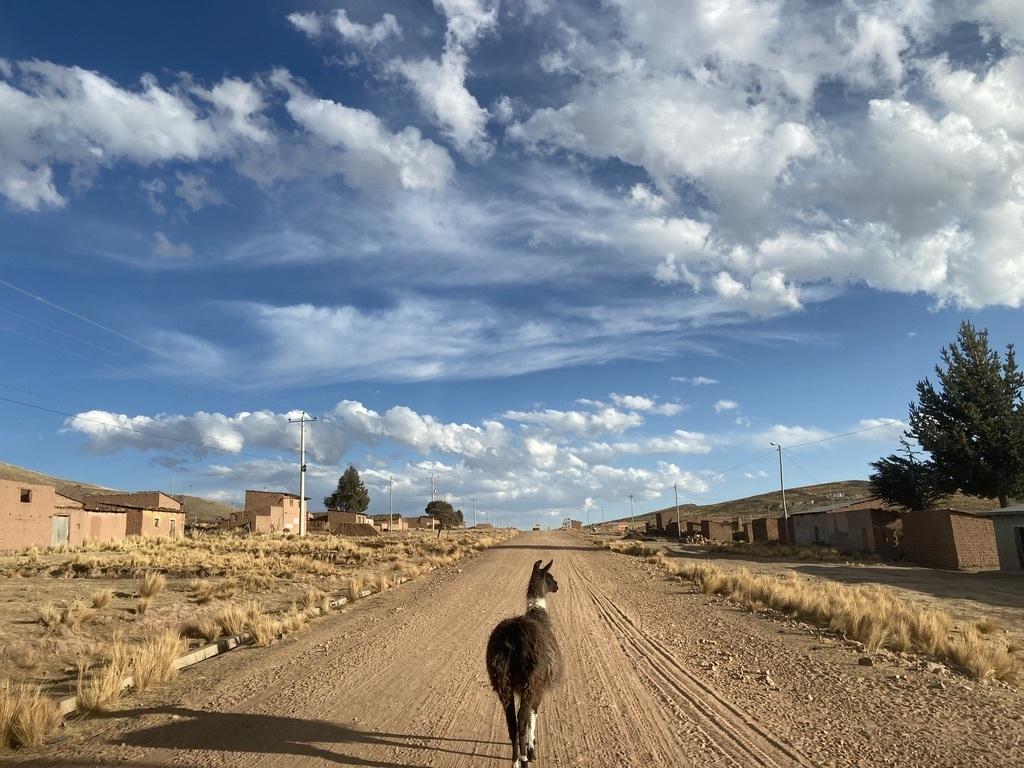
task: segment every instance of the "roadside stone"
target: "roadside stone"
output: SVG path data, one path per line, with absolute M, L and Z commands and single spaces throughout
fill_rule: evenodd
M 867 656 L 863 656 L 858 659 L 858 664 L 861 666 L 874 666 L 874 661 L 871 657 Z

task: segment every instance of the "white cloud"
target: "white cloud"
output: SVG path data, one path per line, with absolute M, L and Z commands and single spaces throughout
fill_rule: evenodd
M 719 380 L 703 376 L 686 377 L 684 376 L 673 376 L 670 380 L 682 383 L 687 383 L 696 386 L 703 386 L 717 384 Z
M 213 187 L 204 176 L 198 174 L 183 172 L 177 172 L 176 177 L 178 182 L 175 188 L 175 194 L 187 203 L 194 212 L 208 206 L 217 206 L 225 204 L 225 200 L 220 191 Z
M 744 310 L 755 316 L 768 316 L 781 312 L 801 309 L 799 290 L 795 284 L 786 282 L 784 274 L 779 270 L 769 272 L 757 272 L 751 276 L 749 285 L 745 285 L 731 276 L 727 271 L 718 272 L 712 280 L 712 285 L 717 294 L 730 305 Z
M 345 9 L 337 9 L 329 14 L 320 14 L 313 12 L 296 12 L 288 15 L 287 20 L 296 28 L 314 40 L 324 35 L 328 30 L 332 30 L 348 43 L 357 46 L 371 48 L 381 44 L 392 37 L 401 38 L 402 31 L 397 19 L 393 14 L 387 13 L 383 14 L 380 20 L 371 25 L 360 23 L 350 19 Z
M 486 125 L 489 115 L 466 86 L 468 51 L 483 35 L 494 29 L 497 19 L 497 3 L 485 3 L 478 0 L 435 0 L 435 7 L 445 15 L 447 20 L 444 51 L 439 62 L 429 58 L 414 60 L 395 59 L 390 68 L 405 77 L 415 92 L 423 110 L 444 132 L 460 152 L 475 159 L 484 159 L 492 153 L 492 147 L 487 136 Z
M 713 407 L 716 413 L 719 413 L 727 411 L 733 411 L 739 409 L 739 404 L 736 402 L 731 400 L 721 399 L 716 402 Z
M 673 416 L 685 410 L 685 406 L 678 403 L 666 403 L 660 404 L 653 398 L 637 395 L 620 395 L 616 393 L 610 393 L 611 401 L 623 409 L 650 413 L 667 416 Z
M 286 108 L 292 118 L 324 143 L 340 150 L 338 161 L 347 181 L 356 187 L 375 190 L 393 188 L 412 190 L 427 190 L 444 188 L 453 173 L 453 165 L 448 153 L 441 147 L 424 137 L 416 127 L 408 126 L 398 133 L 390 132 L 378 117 L 371 112 L 346 106 L 337 102 L 310 96 L 297 86 L 286 71 L 277 70 L 272 77 L 274 84 L 288 92 Z
M 859 420 L 856 429 L 863 430 L 856 435 L 861 439 L 896 443 L 908 427 L 902 420 L 887 418 L 869 418 Z
M 769 477 L 768 473 L 763 470 L 758 470 L 754 472 L 744 472 L 743 474 L 744 478 L 749 479 L 760 479 Z
M 152 250 L 155 255 L 165 259 L 188 259 L 192 254 L 192 248 L 186 243 L 174 243 L 162 232 L 157 231 L 154 235 L 154 241 Z
M 171 160 L 195 161 L 232 155 L 247 143 L 268 138 L 257 117 L 263 105 L 253 85 L 228 77 L 209 90 L 193 87 L 191 93 L 207 106 L 196 102 L 183 89 L 164 89 L 151 74 L 142 76 L 139 89 L 129 90 L 93 71 L 35 60 L 8 66 L 0 85 L 0 192 L 16 205 L 29 210 L 62 206 L 66 201 L 53 182 L 53 166 L 67 164 L 77 171 L 79 181 L 85 182 L 96 169 L 124 160 L 144 165 Z
M 644 424 L 644 418 L 635 412 L 623 411 L 610 407 L 604 406 L 593 412 L 567 411 L 548 409 L 541 411 L 524 411 L 510 410 L 503 413 L 503 418 L 525 424 L 544 427 L 557 434 L 580 436 L 595 436 L 603 434 L 618 434 Z
M 423 109 L 434 122 L 442 127 L 445 134 L 459 151 L 477 159 L 485 158 L 493 151 L 487 136 L 486 126 L 488 114 L 466 87 L 465 82 L 468 58 L 466 53 L 460 46 L 453 49 L 446 49 L 439 62 L 429 58 L 412 61 L 395 60 L 391 68 L 405 77 L 417 95 Z
M 814 427 L 792 426 L 776 424 L 767 430 L 755 435 L 744 434 L 739 440 L 759 448 L 763 446 L 766 450 L 772 442 L 779 444 L 785 449 L 800 444 L 819 441 L 832 436 L 832 432 Z

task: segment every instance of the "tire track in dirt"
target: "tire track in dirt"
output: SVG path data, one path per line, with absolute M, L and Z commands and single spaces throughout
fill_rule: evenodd
M 645 667 L 643 676 L 682 717 L 690 721 L 696 730 L 707 737 L 735 766 L 813 766 L 809 760 L 756 723 L 750 716 L 710 685 L 679 663 L 668 649 L 645 633 L 596 583 L 595 579 L 585 577 L 580 571 L 581 563 L 573 557 L 570 562 L 593 601 L 601 618 L 616 634 L 624 651 L 634 651 L 641 662 L 637 667 Z

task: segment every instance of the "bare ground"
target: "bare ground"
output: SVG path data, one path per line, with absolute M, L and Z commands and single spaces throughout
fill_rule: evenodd
M 236 651 L 196 667 L 154 697 L 134 701 L 131 708 L 70 725 L 61 744 L 8 757 L 10 763 L 52 766 L 296 766 L 463 767 L 509 764 L 503 718 L 485 677 L 482 655 L 488 632 L 500 618 L 522 610 L 529 567 L 536 559 L 553 557 L 560 590 L 548 600 L 567 662 L 566 683 L 541 707 L 539 765 L 552 766 L 1013 766 L 1024 764 L 1024 724 L 1020 691 L 917 670 L 902 659 L 860 668 L 855 652 L 799 624 L 765 619 L 696 593 L 636 559 L 595 549 L 577 535 L 544 532 L 525 534 L 478 557 L 360 603 L 271 648 Z

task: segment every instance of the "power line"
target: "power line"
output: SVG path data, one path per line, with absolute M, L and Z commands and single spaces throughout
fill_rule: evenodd
M 864 428 L 819 439 L 785 446 L 786 450 L 794 448 L 817 444 L 858 434 L 898 424 L 906 424 L 905 420 L 894 419 L 884 423 Z
M 45 305 L 64 313 L 90 325 L 105 331 L 149 351 L 161 356 L 174 358 L 168 353 L 88 318 L 73 311 L 19 287 L 5 280 L 0 279 L 0 284 L 6 287 Z
M 0 307 L 0 311 L 27 322 L 43 328 L 51 332 L 70 339 L 98 350 L 121 358 L 135 363 L 133 358 L 120 352 L 102 346 L 88 340 L 54 327 L 35 319 L 6 308 Z

